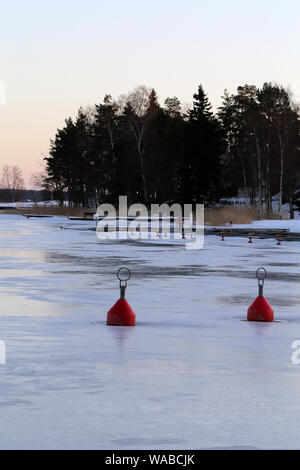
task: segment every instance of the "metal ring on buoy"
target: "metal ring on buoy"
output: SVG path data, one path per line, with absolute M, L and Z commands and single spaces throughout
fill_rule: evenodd
M 125 267 L 123 267 L 119 269 L 117 273 L 117 278 L 118 278 L 120 282 L 126 282 L 130 279 L 131 275 L 131 271 L 127 268 Z
M 265 268 L 261 267 L 257 269 L 256 274 L 257 279 L 261 281 L 265 279 L 267 276 L 267 272 Z

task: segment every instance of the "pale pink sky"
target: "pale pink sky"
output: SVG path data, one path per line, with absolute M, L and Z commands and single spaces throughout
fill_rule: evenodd
M 0 104 L 0 169 L 4 164 L 19 165 L 22 169 L 28 185 L 30 173 L 39 170 L 42 155 L 48 152 L 50 139 L 68 116 L 75 116 L 79 107 L 93 104 L 102 100 L 105 94 L 109 93 L 116 97 L 140 84 L 155 88 L 162 103 L 167 96 L 178 96 L 182 102 L 191 102 L 198 85 L 202 83 L 215 108 L 219 106 L 224 89 L 234 92 L 239 84 L 252 83 L 260 86 L 266 81 L 275 81 L 285 86 L 291 85 L 300 88 L 300 76 L 298 50 L 300 35 L 298 20 L 300 16 L 300 3 L 296 0 L 277 2 L 269 0 L 215 0 L 211 2 L 196 0 L 154 0 L 147 2 L 136 0 L 84 0 L 45 1 L 31 0 L 17 0 L 1 6 L 0 26 L 1 36 L 0 61 L 0 77 L 7 85 L 7 104 Z

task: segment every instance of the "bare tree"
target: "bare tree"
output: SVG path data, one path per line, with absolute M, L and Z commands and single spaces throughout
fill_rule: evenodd
M 10 190 L 11 188 L 10 168 L 8 165 L 7 165 L 6 165 L 2 168 L 2 172 L 1 187 L 3 189 Z
M 148 201 L 148 192 L 145 171 L 145 155 L 146 149 L 145 142 L 146 132 L 148 128 L 150 120 L 150 115 L 148 111 L 149 107 L 149 98 L 151 90 L 143 85 L 142 86 L 138 86 L 131 92 L 127 96 L 127 115 L 130 129 L 134 136 L 136 142 L 138 155 L 139 156 L 145 203 Z
M 25 185 L 21 169 L 16 166 L 11 166 L 5 165 L 2 169 L 1 188 L 5 190 L 7 194 L 7 196 L 10 201 L 14 201 L 20 194 L 25 189 Z
M 25 186 L 24 180 L 22 174 L 22 172 L 20 168 L 16 166 L 13 166 L 11 169 L 11 173 L 12 189 L 15 190 L 23 190 Z
M 148 108 L 149 104 L 149 97 L 151 92 L 151 88 L 147 88 L 147 87 L 143 85 L 138 85 L 140 86 L 135 87 L 132 92 L 130 92 L 127 96 L 127 104 L 129 103 L 133 109 L 136 114 L 140 117 L 144 117 L 147 113 Z

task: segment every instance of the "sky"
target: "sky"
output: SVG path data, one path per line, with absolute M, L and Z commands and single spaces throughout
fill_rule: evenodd
M 30 173 L 42 170 L 42 157 L 48 154 L 50 141 L 68 116 L 75 117 L 79 107 L 92 105 L 103 100 L 105 93 L 117 97 L 141 84 L 155 88 L 161 103 L 169 96 L 176 96 L 184 103 L 191 103 L 198 86 L 202 84 L 215 110 L 220 106 L 224 88 L 233 93 L 239 85 L 249 83 L 260 86 L 267 81 L 279 83 L 300 93 L 299 28 L 300 0 L 250 0 L 212 0 L 208 2 L 200 0 L 125 0 L 53 0 L 49 1 L 21 0 L 6 2 L 0 1 L 0 169 L 4 164 L 21 166 L 28 187 L 30 183 Z

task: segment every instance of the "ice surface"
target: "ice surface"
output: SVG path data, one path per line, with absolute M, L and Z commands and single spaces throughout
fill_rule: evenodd
M 274 239 L 256 240 L 250 245 L 247 238 L 227 238 L 222 243 L 219 236 L 206 236 L 204 250 L 186 251 L 183 243 L 168 240 L 108 242 L 98 241 L 94 230 L 95 222 L 72 222 L 62 218 L 44 219 L 26 219 L 20 216 L 2 215 L 0 219 L 1 276 L 0 281 L 0 340 L 5 341 L 7 349 L 7 364 L 0 366 L 1 390 L 0 402 L 1 424 L 0 449 L 55 449 L 137 449 L 252 448 L 263 449 L 300 448 L 299 396 L 300 382 L 300 367 L 291 362 L 292 342 L 300 338 L 300 272 L 299 243 L 285 242 L 279 247 Z M 106 327 L 105 322 L 107 312 L 120 295 L 115 274 L 120 266 L 128 266 L 132 271 L 126 295 L 137 316 L 137 326 L 133 328 Z M 256 269 L 262 265 L 269 271 L 264 292 L 275 310 L 276 324 L 249 323 L 245 321 L 247 308 L 257 295 Z M 58 228 L 67 222 L 67 231 Z

